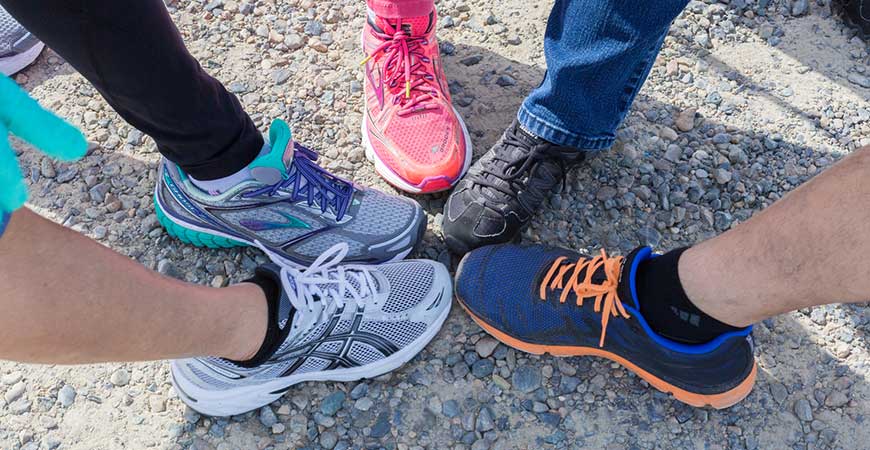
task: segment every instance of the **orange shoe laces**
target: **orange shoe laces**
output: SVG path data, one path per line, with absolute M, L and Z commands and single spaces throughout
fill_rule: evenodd
M 564 304 L 570 291 L 575 293 L 577 306 L 582 306 L 585 298 L 594 297 L 594 311 L 602 314 L 602 329 L 599 346 L 603 347 L 608 323 L 611 316 L 621 316 L 625 318 L 631 318 L 623 306 L 617 293 L 617 288 L 624 257 L 608 257 L 602 248 L 601 255 L 586 259 L 581 259 L 574 263 L 563 264 L 568 259 L 563 256 L 555 260 L 541 283 L 539 296 L 542 301 L 547 301 L 547 290 L 563 289 L 559 299 L 560 303 Z M 591 279 L 595 273 L 602 265 L 607 279 L 601 284 L 594 284 Z M 573 267 L 573 272 L 565 285 L 565 276 Z M 586 268 L 584 280 L 580 281 L 580 273 Z

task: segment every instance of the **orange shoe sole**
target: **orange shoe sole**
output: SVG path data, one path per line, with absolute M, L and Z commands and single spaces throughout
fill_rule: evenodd
M 689 405 L 697 407 L 710 406 L 717 409 L 727 408 L 743 400 L 751 391 L 754 385 L 757 373 L 757 365 L 753 364 L 750 374 L 737 386 L 728 391 L 716 394 L 707 395 L 690 392 L 675 386 L 655 376 L 620 356 L 616 354 L 597 348 L 577 346 L 551 346 L 527 343 L 506 334 L 494 328 L 471 312 L 462 299 L 457 295 L 458 302 L 474 321 L 488 333 L 506 345 L 527 353 L 539 355 L 548 353 L 554 356 L 564 357 L 571 356 L 596 356 L 605 358 L 618 363 L 630 370 L 662 392 L 671 394 L 678 400 Z

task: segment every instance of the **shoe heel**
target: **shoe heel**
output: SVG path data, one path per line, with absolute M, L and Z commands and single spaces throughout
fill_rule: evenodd
M 199 247 L 203 247 L 215 249 L 222 248 L 244 247 L 249 245 L 242 242 L 186 228 L 172 221 L 162 209 L 156 197 L 154 201 L 156 215 L 160 224 L 170 236 L 185 243 Z

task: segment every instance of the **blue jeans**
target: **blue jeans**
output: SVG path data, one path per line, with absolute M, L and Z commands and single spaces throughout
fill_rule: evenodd
M 525 100 L 518 113 L 518 121 L 528 131 L 555 144 L 589 150 L 605 149 L 613 144 L 617 128 L 624 118 L 634 98 L 650 71 L 671 23 L 687 4 L 689 0 L 642 1 L 632 0 L 556 0 L 548 21 L 544 45 L 545 55 L 548 68 L 543 81 Z

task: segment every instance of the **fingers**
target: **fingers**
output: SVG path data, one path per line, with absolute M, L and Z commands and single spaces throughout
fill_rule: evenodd
M 27 196 L 27 189 L 24 183 L 17 159 L 8 142 L 7 137 L 7 129 L 0 121 L 0 213 L 4 212 L 11 212 L 22 206 L 26 200 Z
M 62 160 L 71 160 L 83 157 L 87 149 L 87 144 L 82 134 L 78 130 L 50 112 L 42 108 L 36 101 L 31 98 L 10 79 L 0 74 L 0 124 L 4 124 L 9 131 L 38 148 L 49 155 Z M 0 138 L 5 144 L 6 138 L 5 131 Z

